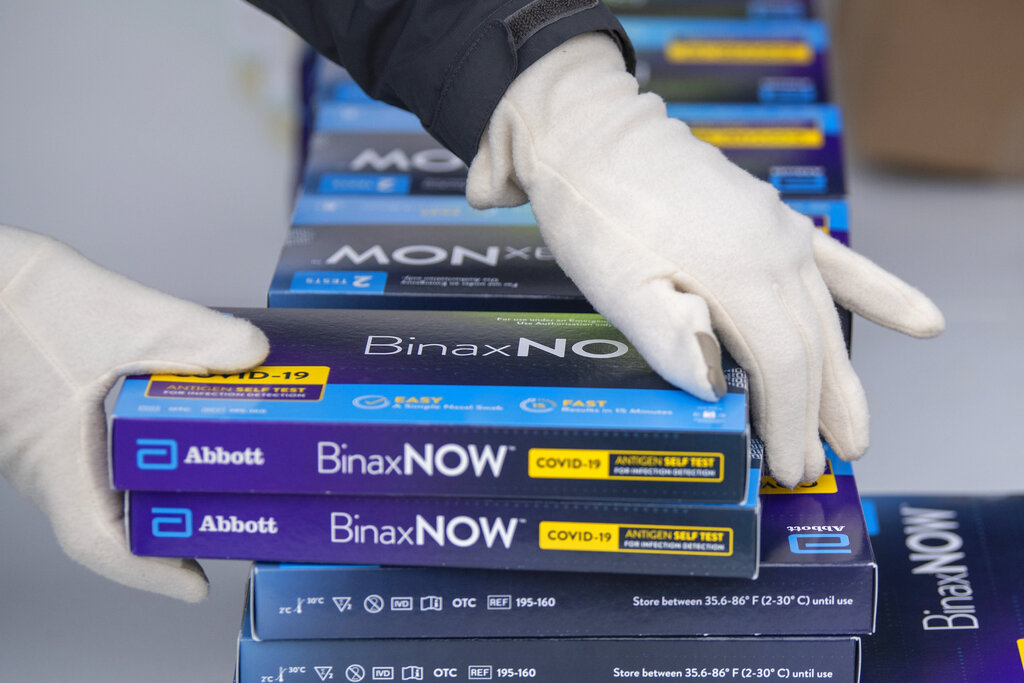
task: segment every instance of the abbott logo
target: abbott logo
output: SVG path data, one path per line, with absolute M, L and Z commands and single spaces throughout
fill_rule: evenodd
M 171 538 L 188 538 L 192 536 L 192 510 L 185 508 L 159 508 L 151 508 L 152 520 L 151 530 L 154 537 Z
M 158 439 L 138 438 L 136 442 L 137 449 L 136 453 L 137 467 L 142 470 L 175 470 L 178 465 L 178 448 L 176 440 L 166 439 Z
M 815 534 L 798 534 L 789 535 L 789 544 L 791 552 L 795 554 L 852 554 L 850 537 L 841 533 Z

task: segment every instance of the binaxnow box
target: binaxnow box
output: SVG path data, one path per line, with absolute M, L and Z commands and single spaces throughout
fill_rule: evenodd
M 260 639 L 397 638 L 433 637 L 616 637 L 639 636 L 803 636 L 871 634 L 874 626 L 876 570 L 850 465 L 831 458 L 826 474 L 812 485 L 782 490 L 766 477 L 762 491 L 761 559 L 758 580 L 604 574 L 578 575 L 555 572 L 503 572 L 467 569 L 261 563 L 253 565 L 249 594 L 253 633 Z
M 317 110 L 314 133 L 310 141 L 302 188 L 307 195 L 425 196 L 465 194 L 467 166 L 426 133 L 417 118 L 409 112 L 380 104 L 324 103 Z M 695 136 L 720 148 L 731 161 L 758 178 L 773 184 L 785 197 L 806 196 L 842 196 L 845 192 L 842 149 L 842 123 L 838 108 L 828 104 L 795 105 L 673 104 L 667 106 L 668 115 L 688 123 Z
M 668 115 L 686 122 L 696 137 L 717 147 L 734 163 L 755 176 L 772 184 L 784 197 L 805 196 L 841 196 L 846 194 L 842 140 L 843 128 L 839 108 L 830 104 L 783 105 L 703 104 L 668 104 Z
M 306 562 L 322 562 L 668 575 L 754 577 L 757 570 L 759 503 L 753 478 L 749 497 L 741 504 L 642 503 L 445 497 L 257 494 L 131 491 L 127 497 L 130 547 L 138 555 Z
M 609 683 L 633 679 L 723 680 L 728 681 L 809 679 L 853 683 L 859 680 L 860 639 L 855 637 L 785 638 L 507 638 L 328 640 L 257 641 L 253 638 L 244 619 L 237 647 L 236 682 L 243 683 L 342 681 L 468 681 L 527 680 L 542 683 Z
M 462 197 L 338 197 L 302 195 L 296 208 L 296 220 L 301 222 L 290 229 L 268 292 L 269 307 L 312 308 L 360 308 L 590 312 L 592 307 L 558 265 L 545 243 L 528 207 L 482 211 L 473 210 Z M 826 199 L 789 199 L 789 206 L 811 218 L 815 225 L 843 243 L 849 240 L 846 200 Z M 842 311 L 841 320 L 847 330 L 849 313 Z
M 829 41 L 826 25 L 816 20 L 770 20 L 716 19 L 677 17 L 623 16 L 620 20 L 635 46 L 637 61 L 637 76 L 642 88 L 657 93 L 668 101 L 687 102 L 757 102 L 769 104 L 819 102 L 828 100 L 828 63 Z
M 1024 548 L 1020 536 L 1024 521 L 1024 496 L 933 496 L 919 495 L 868 496 L 863 503 L 880 569 L 879 616 L 877 635 L 865 640 L 865 680 L 896 680 L 914 683 L 1024 680 L 1024 623 L 1021 606 L 1024 601 Z
M 348 308 L 591 312 L 589 303 L 559 267 L 530 216 L 504 226 L 456 206 L 443 218 L 423 216 L 428 204 L 415 198 L 382 198 L 375 201 L 345 202 L 344 220 L 363 220 L 350 225 L 315 225 L 295 227 L 289 230 L 268 294 L 269 307 Z M 521 212 L 502 214 L 513 219 Z M 445 203 L 456 205 L 464 199 Z
M 194 377 L 159 375 L 126 379 L 110 419 L 113 484 L 118 489 L 282 493 L 324 493 L 572 500 L 665 501 L 738 503 L 749 496 L 749 472 L 746 375 L 726 357 L 727 393 L 717 402 L 705 402 L 664 382 L 609 323 L 596 314 L 572 314 L 359 310 L 239 309 L 232 314 L 251 320 L 269 336 L 271 351 L 263 366 L 241 374 Z

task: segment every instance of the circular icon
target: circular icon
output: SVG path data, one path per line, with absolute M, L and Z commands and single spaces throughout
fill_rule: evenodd
M 361 665 L 353 664 L 346 668 L 345 673 L 347 680 L 352 682 L 357 683 L 365 678 L 365 670 Z
M 533 413 L 547 413 L 553 411 L 557 406 L 554 400 L 548 399 L 531 397 L 520 402 L 519 407 L 525 411 Z
M 352 402 L 355 407 L 363 409 L 373 410 L 385 408 L 389 406 L 390 402 L 387 397 L 379 395 L 362 395 L 355 398 Z
M 375 614 L 381 612 L 384 606 L 384 600 L 380 595 L 372 594 L 364 598 L 363 605 L 365 610 L 369 613 Z

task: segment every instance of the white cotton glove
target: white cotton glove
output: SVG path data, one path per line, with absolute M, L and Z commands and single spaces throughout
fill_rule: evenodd
M 123 496 L 108 487 L 104 398 L 120 375 L 162 372 L 192 374 L 240 371 L 259 364 L 269 350 L 265 336 L 251 324 L 158 292 L 98 267 L 58 241 L 0 225 L 0 472 L 48 515 L 61 547 L 70 557 L 110 579 L 132 586 L 193 602 L 204 599 L 209 587 L 200 566 L 190 560 L 136 557 L 129 552 L 124 534 Z M 11 525 L 18 520 L 0 520 Z
M 864 392 L 849 362 L 830 292 L 837 302 L 874 321 L 915 336 L 933 336 L 945 327 L 941 313 L 924 295 L 814 228 L 810 220 L 785 206 L 774 188 L 730 163 L 718 149 L 695 138 L 684 123 L 669 118 L 660 97 L 638 93 L 637 81 L 626 72 L 618 46 L 604 34 L 592 33 L 575 37 L 525 70 L 508 89 L 491 118 L 469 172 L 467 196 L 475 207 L 510 206 L 530 201 L 545 241 L 561 266 L 597 310 L 625 334 L 654 369 L 672 383 L 704 399 L 715 400 L 725 389 L 714 334 L 750 375 L 753 423 L 765 442 L 768 466 L 775 479 L 787 486 L 816 479 L 825 466 L 818 429 L 843 459 L 857 459 L 868 447 L 868 413 Z

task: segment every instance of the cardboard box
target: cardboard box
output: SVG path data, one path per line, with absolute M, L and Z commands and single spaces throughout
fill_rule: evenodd
M 869 162 L 910 170 L 975 175 L 1024 175 L 1024 69 L 1024 42 L 1019 38 L 1024 21 L 1024 5 L 1016 0 L 994 0 L 984 3 L 936 3 L 925 0 L 904 0 L 897 3 L 880 0 L 835 3 L 835 28 L 841 100 L 847 112 L 855 153 Z
M 823 102 L 830 98 L 827 79 L 829 41 L 826 26 L 816 21 L 751 21 L 735 19 L 696 19 L 661 17 L 622 17 L 621 22 L 634 45 L 637 55 L 637 76 L 642 88 L 655 92 L 668 101 L 681 102 L 757 102 L 773 104 Z
M 287 309 L 231 309 L 263 329 L 272 345 L 264 366 L 238 375 L 203 377 L 160 375 L 126 378 L 111 417 L 111 455 L 114 486 L 120 489 L 524 498 L 740 502 L 748 495 L 748 433 L 746 375 L 726 356 L 728 393 L 716 403 L 705 402 L 664 382 L 612 326 L 596 314 L 495 313 L 436 311 L 355 311 Z
M 416 639 L 255 641 L 244 623 L 239 639 L 236 675 L 238 683 L 341 681 L 530 680 L 539 683 L 600 683 L 633 679 L 786 680 L 792 678 L 825 679 L 839 683 L 854 683 L 858 680 L 859 638 L 730 638 L 516 639 Z
M 874 627 L 876 569 L 849 464 L 833 459 L 819 486 L 803 486 L 792 492 L 764 495 L 762 505 L 761 559 L 758 580 L 591 574 L 584 579 L 567 572 L 501 572 L 465 569 L 257 563 L 252 569 L 249 595 L 253 632 L 262 640 L 291 639 L 449 637 L 531 637 L 726 636 L 802 636 L 870 634 Z
M 890 495 L 866 498 L 864 505 L 879 566 L 878 634 L 865 640 L 864 681 L 898 680 L 907 683 L 946 681 L 1024 681 L 1024 626 L 1021 619 L 1021 606 L 1024 602 L 1024 547 L 1019 536 L 1024 524 L 1024 496 L 991 497 L 905 496 Z

